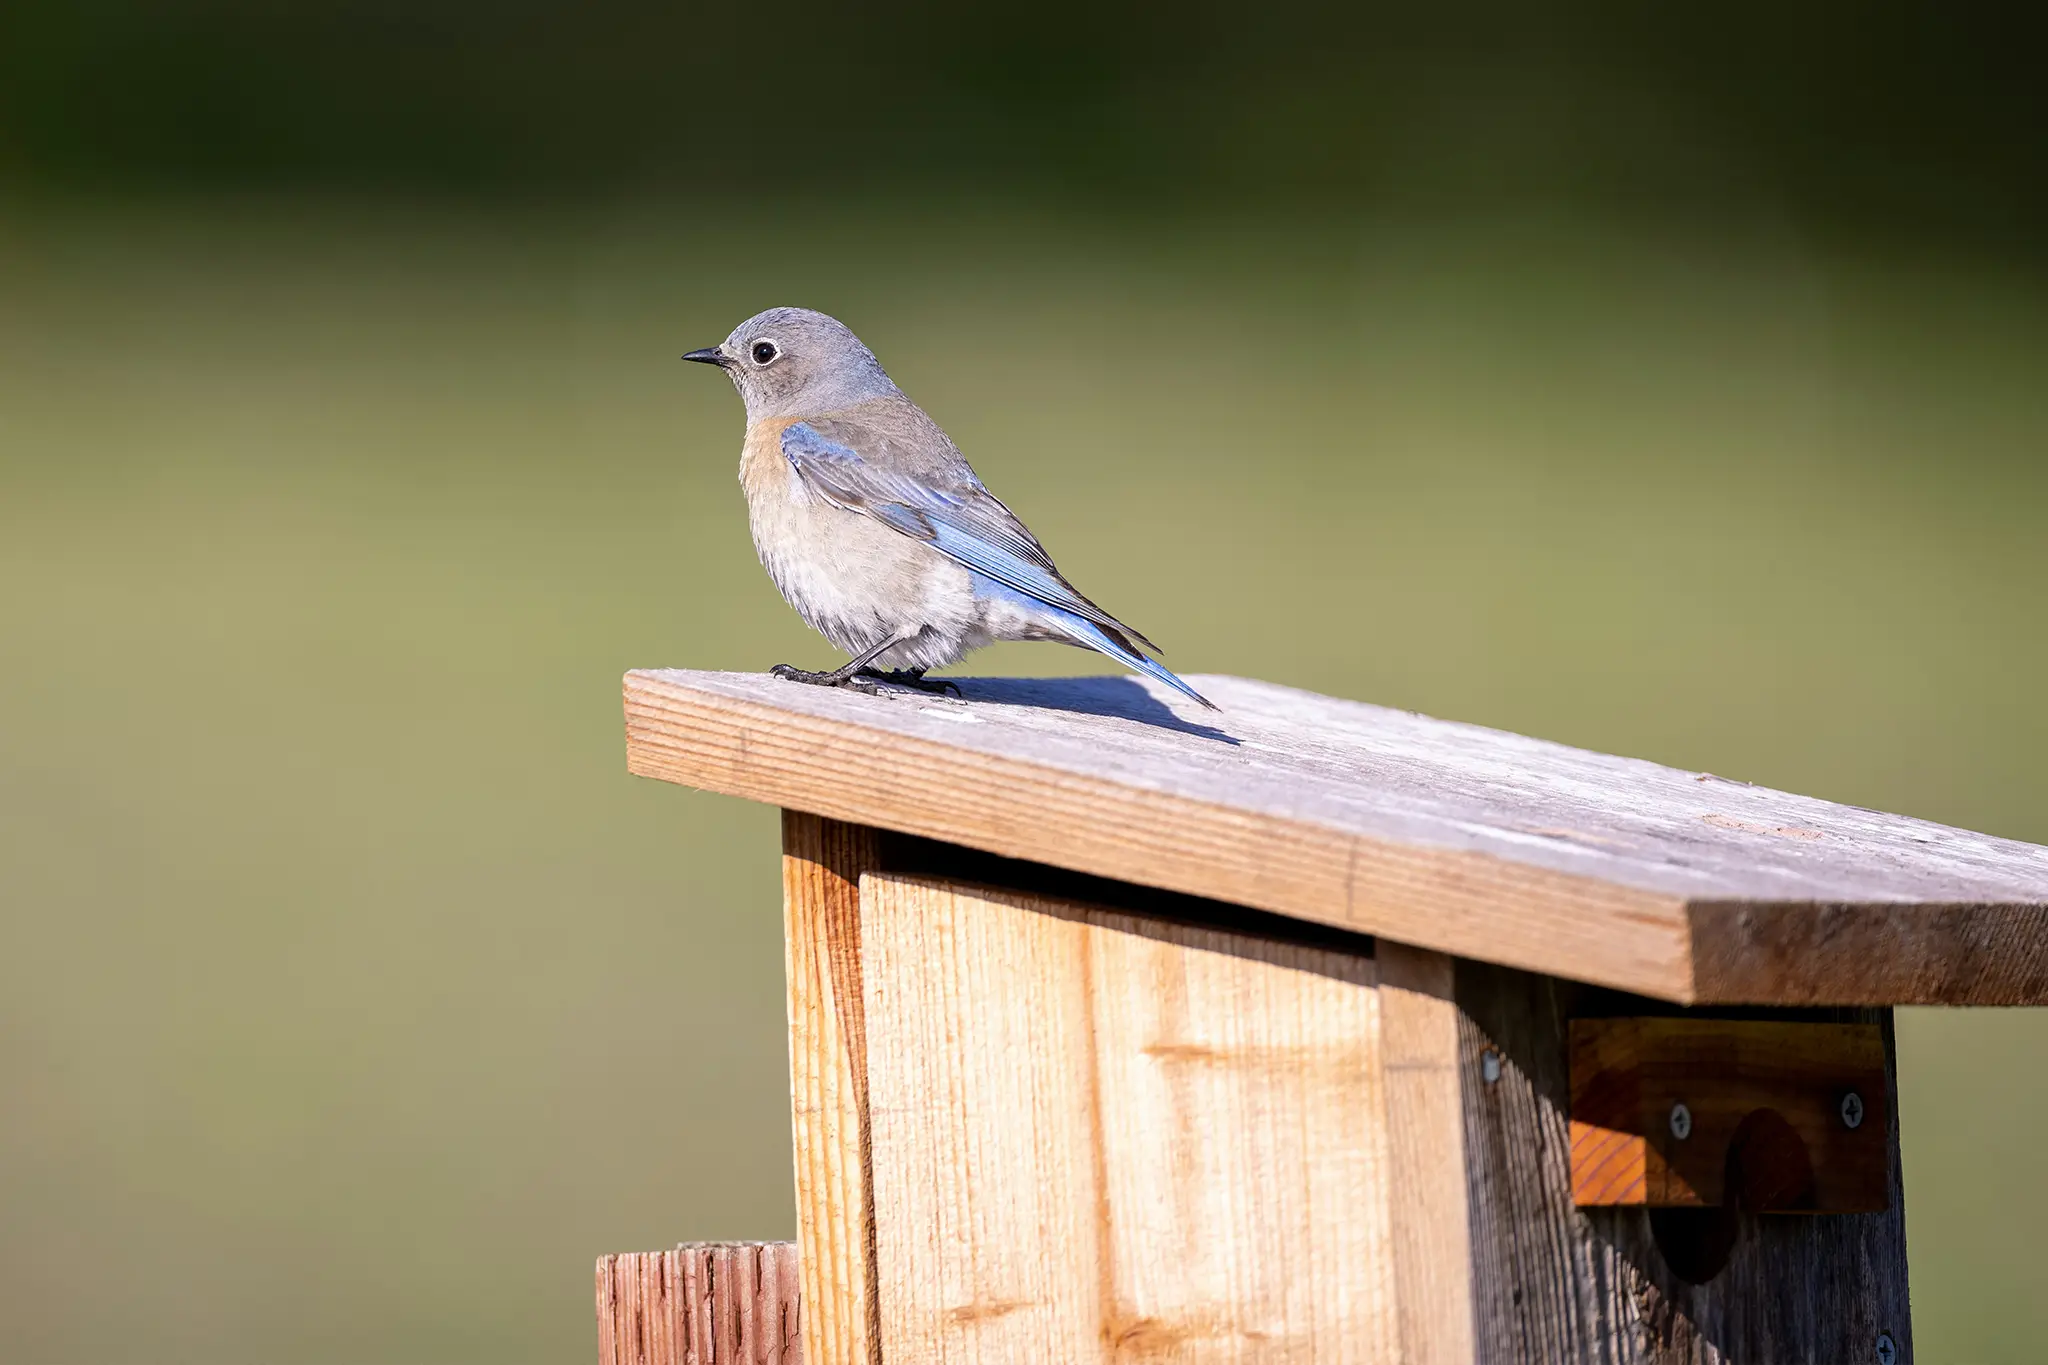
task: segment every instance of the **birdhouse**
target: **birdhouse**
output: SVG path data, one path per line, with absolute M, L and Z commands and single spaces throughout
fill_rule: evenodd
M 607 1361 L 802 1360 L 811 1365 L 1050 1362 L 1898 1362 L 1912 1359 L 1891 1009 L 1899 1004 L 2004 1005 L 2048 1000 L 2048 849 L 1500 732 L 1229 677 L 1192 679 L 1222 710 L 1204 712 L 1139 679 L 964 680 L 961 697 L 861 696 L 751 675 L 649 670 L 624 682 L 630 771 L 782 807 L 796 1248 L 696 1248 L 599 1264 L 599 1313 Z

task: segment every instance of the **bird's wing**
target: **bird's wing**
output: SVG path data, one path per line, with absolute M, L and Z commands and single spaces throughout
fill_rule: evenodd
M 889 456 L 890 434 L 876 426 L 842 417 L 791 424 L 780 436 L 781 450 L 808 488 L 837 507 L 875 519 L 901 533 L 924 542 L 956 562 L 1048 606 L 1082 617 L 1116 636 L 1126 636 L 1156 653 L 1157 646 L 1082 596 L 1061 575 L 1042 546 L 1005 505 L 985 488 L 956 454 L 938 476 L 902 471 Z

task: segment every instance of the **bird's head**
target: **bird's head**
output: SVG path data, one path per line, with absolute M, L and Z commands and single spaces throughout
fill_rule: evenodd
M 870 350 L 842 323 L 826 314 L 803 308 L 783 307 L 768 309 L 743 322 L 718 346 L 688 352 L 683 359 L 718 365 L 731 377 L 745 404 L 749 423 L 769 418 L 802 417 L 835 411 L 865 400 L 898 391 Z

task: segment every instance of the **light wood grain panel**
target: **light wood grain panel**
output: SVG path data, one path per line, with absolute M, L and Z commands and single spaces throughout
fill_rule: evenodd
M 1096 1144 L 1099 1115 L 1090 1061 L 1088 993 L 1078 972 L 1050 969 L 1049 955 L 1075 956 L 1033 916 L 983 914 L 976 899 L 872 875 L 866 880 L 863 917 L 870 1024 L 870 1097 L 876 1161 L 875 1218 L 883 1359 L 892 1365 L 934 1362 L 1088 1361 L 1099 1353 L 1098 1287 L 1106 1268 Z
M 605 1256 L 596 1265 L 596 1300 L 600 1365 L 801 1365 L 796 1244 L 782 1243 L 691 1243 L 662 1252 Z
M 1012 856 L 1338 925 L 1449 953 L 1678 1000 L 1766 1003 L 2048 1003 L 2048 849 L 1462 725 L 1226 677 L 1199 679 L 1224 712 L 1182 717 L 1137 679 L 963 680 L 966 699 L 858 696 L 752 675 L 657 671 L 627 675 L 628 766 L 635 772 Z
M 783 817 L 785 930 L 795 1187 L 803 1291 L 805 1359 L 816 1365 L 872 1365 L 880 1359 L 875 1314 L 865 1025 L 863 1015 L 859 879 L 877 860 L 873 830 L 786 811 Z
M 862 902 L 881 1331 L 888 1365 L 1011 1361 L 1384 1362 L 1398 1359 L 1377 999 L 1370 958 L 1150 920 L 1032 896 L 870 874 Z

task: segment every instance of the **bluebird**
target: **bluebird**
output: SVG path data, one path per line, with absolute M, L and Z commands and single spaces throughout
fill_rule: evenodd
M 873 353 L 842 322 L 814 310 L 775 307 L 745 321 L 720 344 L 682 357 L 724 368 L 745 403 L 747 426 L 740 465 L 754 545 L 773 582 L 802 618 L 851 659 L 827 673 L 776 665 L 773 674 L 793 681 L 874 692 L 883 682 L 933 691 L 949 686 L 924 676 L 996 640 L 1047 640 L 1098 651 L 1214 710 L 1213 704 L 1145 653 L 1159 647 L 1076 591 L 1025 525 L 985 487 L 948 435 L 890 379 Z

